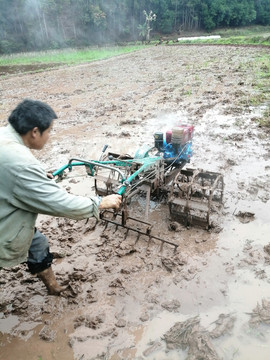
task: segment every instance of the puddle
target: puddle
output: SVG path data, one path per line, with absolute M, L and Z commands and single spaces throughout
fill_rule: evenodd
M 18 325 L 20 321 L 18 317 L 19 316 L 11 315 L 5 318 L 4 319 L 3 314 L 0 313 L 0 330 L 3 334 L 6 333 L 10 333 L 10 332 L 14 327 Z

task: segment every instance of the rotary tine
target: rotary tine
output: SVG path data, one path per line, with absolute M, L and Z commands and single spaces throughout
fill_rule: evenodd
M 139 240 L 139 239 L 141 235 L 140 233 L 137 233 L 137 237 L 135 241 L 135 246 Z
M 112 219 L 105 217 L 104 213 L 102 214 L 101 215 L 101 219 L 106 222 L 106 227 L 108 223 L 111 223 L 116 226 L 116 231 L 115 229 L 114 233 L 117 231 L 118 227 L 122 227 L 127 230 L 126 231 L 124 239 L 126 239 L 130 231 L 137 233 L 137 237 L 135 242 L 135 246 L 139 240 L 140 236 L 144 236 L 148 237 L 147 246 L 149 248 L 151 241 L 157 240 L 161 242 L 161 246 L 160 249 L 162 250 L 165 243 L 169 245 L 174 247 L 174 251 L 175 253 L 178 246 L 179 245 L 164 239 L 158 237 L 152 234 L 152 225 L 146 222 L 139 219 L 131 218 L 127 218 L 133 221 L 135 221 L 143 225 L 147 225 L 147 226 L 146 230 L 141 230 L 137 228 L 132 227 L 125 224 L 120 223 Z M 107 213 L 111 213 L 108 210 Z
M 128 235 L 130 230 L 128 228 L 125 234 L 124 239 L 125 240 L 126 239 Z

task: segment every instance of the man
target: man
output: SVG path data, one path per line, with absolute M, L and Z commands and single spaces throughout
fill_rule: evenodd
M 108 195 L 101 200 L 97 197 L 85 197 L 72 195 L 68 193 L 48 177 L 40 162 L 32 154 L 31 149 L 41 150 L 47 142 L 49 138 L 50 131 L 57 116 L 51 107 L 43 102 L 25 99 L 13 110 L 8 119 L 9 125 L 0 129 L 0 267 L 11 267 L 27 260 L 28 268 L 32 274 L 37 274 L 47 288 L 49 294 L 58 295 L 64 290 L 58 285 L 51 267 L 53 257 L 49 250 L 48 239 L 34 227 L 38 213 L 79 220 L 94 216 L 98 217 L 99 209 L 115 208 L 117 211 L 121 204 L 121 195 Z

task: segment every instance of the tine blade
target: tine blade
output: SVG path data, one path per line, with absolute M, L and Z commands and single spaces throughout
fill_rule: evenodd
M 148 238 L 147 242 L 148 244 L 147 248 L 148 247 L 150 246 L 151 240 L 156 241 L 156 240 L 161 242 L 162 243 L 160 249 L 163 250 L 163 247 L 164 243 L 174 247 L 174 251 L 175 253 L 178 246 L 178 245 L 173 242 L 163 239 L 152 234 L 151 235 L 152 225 L 150 224 L 145 222 L 138 219 L 130 218 L 128 218 L 133 220 L 131 221 L 136 221 L 141 224 L 146 225 L 147 225 L 147 228 L 143 230 L 139 228 L 132 227 L 125 224 L 119 223 L 118 222 L 108 218 L 102 218 L 105 222 L 105 226 L 104 231 L 107 227 L 109 222 L 110 223 L 116 226 L 114 233 L 117 231 L 119 226 L 124 228 L 125 230 L 126 228 L 126 233 L 124 237 L 124 239 L 126 239 L 130 231 L 137 233 L 137 238 L 136 236 L 135 244 L 137 243 L 141 235 Z
M 128 228 L 124 237 L 124 241 L 127 237 L 129 232 L 129 230 Z
M 138 242 L 141 235 L 140 233 L 137 233 L 137 238 L 136 236 L 135 244 L 137 244 L 137 242 Z

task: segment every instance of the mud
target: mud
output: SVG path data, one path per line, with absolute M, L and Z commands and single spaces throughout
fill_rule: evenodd
M 25 264 L 0 271 L 0 360 L 41 359 L 76 360 L 105 359 L 109 360 L 130 359 L 182 359 L 265 360 L 269 358 L 270 330 L 269 326 L 270 310 L 270 262 L 269 221 L 270 159 L 269 132 L 257 125 L 265 107 L 252 107 L 253 99 L 270 93 L 268 79 L 260 78 L 260 57 L 268 53 L 268 49 L 241 47 L 155 46 L 135 53 L 94 63 L 33 74 L 8 75 L 1 80 L 0 124 L 5 126 L 8 114 L 24 97 L 35 98 L 49 103 L 60 117 L 55 122 L 50 142 L 44 151 L 34 153 L 51 171 L 65 164 L 71 158 L 98 159 L 105 144 L 109 144 L 109 151 L 132 156 L 144 143 L 153 144 L 153 132 L 169 130 L 180 122 L 195 125 L 193 144 L 194 155 L 189 166 L 222 173 L 225 181 L 224 206 L 218 216 L 218 231 L 208 231 L 198 228 L 187 228 L 171 219 L 166 202 L 151 201 L 149 218 L 157 235 L 179 245 L 176 254 L 168 244 L 161 250 L 158 241 L 149 242 L 143 236 L 136 243 L 136 235 L 131 233 L 125 239 L 125 232 L 110 225 L 104 230 L 104 224 L 91 219 L 87 222 L 39 216 L 37 227 L 49 237 L 55 257 L 53 266 L 57 279 L 66 289 L 61 297 L 48 296 L 43 284 L 28 272 Z M 93 182 L 82 169 L 73 169 L 60 184 L 70 192 L 82 195 L 93 194 Z M 145 198 L 137 198 L 130 205 L 130 214 L 139 217 L 144 213 Z
M 4 76 L 12 74 L 20 75 L 18 74 L 32 73 L 47 70 L 45 69 L 49 70 L 53 68 L 63 66 L 63 64 L 59 63 L 51 63 L 45 64 L 47 63 L 43 63 L 39 64 L 31 64 L 19 65 L 3 66 L 5 65 L 0 66 L 0 76 L 6 77 Z

